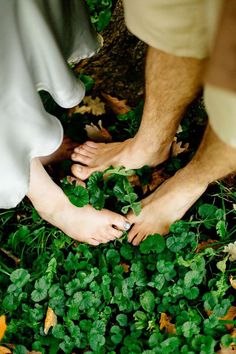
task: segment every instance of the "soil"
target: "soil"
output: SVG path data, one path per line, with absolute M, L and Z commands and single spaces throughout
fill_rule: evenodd
M 120 99 L 127 99 L 130 106 L 136 106 L 140 100 L 144 93 L 144 72 L 145 56 L 147 47 L 146 44 L 141 41 L 127 30 L 124 19 L 122 1 L 118 0 L 114 8 L 113 14 L 109 25 L 101 34 L 103 38 L 104 42 L 103 46 L 97 54 L 90 58 L 81 61 L 76 68 L 77 72 L 89 75 L 95 79 L 95 86 L 93 89 L 93 94 L 96 95 L 102 92 L 107 93 Z

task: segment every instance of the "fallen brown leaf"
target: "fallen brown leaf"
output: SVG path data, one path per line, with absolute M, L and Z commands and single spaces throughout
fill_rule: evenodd
M 220 320 L 234 320 L 236 316 L 236 308 L 235 306 L 231 306 L 225 316 L 223 317 L 217 318 Z M 234 327 L 234 325 L 232 324 L 225 324 L 225 327 L 229 330 L 233 329 Z M 207 315 L 210 316 L 213 312 L 209 310 L 206 310 Z
M 210 239 L 206 241 L 203 241 L 200 243 L 198 245 L 195 252 L 198 253 L 207 248 L 211 247 L 215 249 L 215 248 L 220 247 L 220 245 L 218 246 L 219 245 L 212 246 L 211 244 L 220 242 L 218 240 L 214 240 Z
M 111 142 L 112 140 L 112 138 L 109 132 L 104 128 L 103 128 L 101 120 L 99 120 L 98 125 L 100 126 L 97 126 L 92 123 L 90 125 L 86 125 L 85 128 L 86 131 L 89 138 L 94 141 L 97 142 Z
M 102 92 L 102 96 L 105 98 L 107 106 L 109 106 L 114 113 L 118 115 L 121 114 L 125 114 L 131 110 L 131 108 L 127 105 L 127 101 L 126 99 L 122 100 L 119 100 L 119 99 L 108 94 Z
M 7 328 L 6 320 L 6 316 L 5 315 L 1 315 L 0 318 L 0 339 L 1 341 L 4 336 L 5 332 Z
M 48 307 L 45 320 L 44 325 L 44 333 L 47 335 L 50 328 L 56 326 L 57 322 L 57 317 L 52 308 Z
M 120 263 L 120 264 L 123 268 L 125 273 L 129 273 L 130 269 L 130 265 L 127 264 L 123 262 Z
M 105 113 L 105 103 L 101 101 L 99 97 L 94 98 L 94 99 L 90 96 L 85 96 L 83 99 L 83 105 L 81 105 L 81 103 L 78 105 L 69 109 L 68 111 L 68 115 L 70 116 L 75 113 L 83 114 L 87 113 L 91 113 L 96 116 L 101 115 Z
M 231 286 L 235 289 L 236 289 L 236 281 L 232 275 L 231 275 L 229 279 L 230 281 Z
M 11 354 L 12 352 L 10 349 L 3 346 L 0 346 L 0 354 Z
M 5 248 L 0 248 L 1 253 L 2 252 L 10 258 L 16 263 L 16 265 L 20 263 L 20 259 L 15 256 L 9 251 L 4 249 Z
M 223 317 L 219 319 L 223 320 L 234 320 L 236 316 L 236 308 L 235 306 L 231 306 L 228 311 L 226 315 Z M 228 330 L 229 330 L 233 328 L 233 324 L 227 324 L 225 325 Z
M 152 172 L 152 177 L 151 182 L 147 185 L 143 186 L 143 192 L 145 195 L 148 191 L 152 192 L 153 191 L 167 179 L 169 178 L 169 174 L 168 176 L 164 171 L 164 169 L 157 169 L 159 170 L 154 170 L 153 174 Z
M 91 109 L 91 113 L 97 116 L 105 113 L 105 106 L 104 102 L 101 101 L 99 97 L 97 97 L 94 99 L 90 96 L 85 96 L 83 100 L 84 104 L 85 104 Z
M 135 186 L 140 187 L 141 185 L 141 184 L 140 180 L 138 176 L 134 174 L 135 175 L 128 176 L 127 178 L 132 186 L 134 187 Z
M 178 142 L 177 143 L 177 138 L 175 137 L 172 144 L 171 149 L 171 156 L 174 157 L 175 157 L 184 152 L 188 151 L 189 145 L 189 143 L 185 143 L 182 147 L 183 142 L 182 141 Z
M 175 325 L 170 322 L 171 321 L 171 317 L 167 316 L 167 314 L 165 313 L 161 313 L 160 322 L 159 320 L 160 326 L 160 330 L 161 330 L 165 328 L 167 333 L 170 333 L 175 334 L 176 332 L 176 330 Z
M 91 108 L 87 106 L 83 105 L 84 106 L 76 106 L 74 110 L 73 109 L 73 113 L 77 113 L 82 114 L 89 113 L 91 112 Z

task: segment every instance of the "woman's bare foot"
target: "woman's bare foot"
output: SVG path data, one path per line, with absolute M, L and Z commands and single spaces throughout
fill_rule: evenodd
M 60 229 L 69 236 L 80 242 L 85 242 L 92 245 L 96 245 L 110 241 L 120 237 L 125 230 L 129 229 L 129 223 L 125 217 L 105 209 L 100 211 L 96 210 L 89 205 L 82 208 L 75 207 L 70 202 L 59 186 L 53 182 L 43 167 L 41 161 L 36 158 L 31 161 L 30 182 L 28 196 L 37 211 L 42 218 Z
M 53 212 L 45 210 L 43 212 L 39 213 L 42 218 L 60 229 L 67 235 L 80 242 L 84 242 L 95 246 L 101 243 L 106 243 L 122 236 L 123 232 L 130 226 L 124 217 L 105 209 L 99 211 L 94 209 L 92 206 L 88 205 L 82 208 L 76 207 L 69 202 L 62 203 L 65 205 L 57 205 Z
M 146 148 L 142 145 L 136 143 L 135 139 L 133 138 L 120 143 L 97 143 L 89 141 L 80 146 L 75 148 L 71 157 L 73 161 L 81 163 L 72 165 L 72 173 L 77 177 L 83 180 L 87 179 L 94 171 L 103 171 L 110 166 L 123 166 L 130 169 L 135 169 L 143 167 L 144 165 L 155 166 L 165 161 L 168 157 L 171 144 L 166 144 L 158 148 L 153 147 L 148 143 Z
M 169 231 L 170 225 L 176 221 L 182 218 L 187 211 L 204 192 L 207 188 L 207 184 L 199 182 L 199 180 L 193 175 L 186 173 L 186 167 L 185 169 L 178 171 L 175 175 L 165 182 L 153 193 L 142 201 L 142 212 L 137 216 L 131 213 L 127 216 L 130 223 L 134 225 L 128 235 L 128 241 L 135 245 L 137 245 L 149 235 L 157 233 L 163 235 L 167 234 Z
M 41 161 L 43 165 L 47 165 L 52 163 L 56 163 L 62 161 L 66 159 L 70 159 L 71 155 L 72 154 L 75 147 L 78 146 L 78 143 L 74 142 L 68 137 L 64 137 L 61 145 L 53 154 L 46 156 L 40 157 L 40 161 Z

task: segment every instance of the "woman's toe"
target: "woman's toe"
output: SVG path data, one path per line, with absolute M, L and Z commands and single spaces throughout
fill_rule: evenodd
M 77 164 L 73 164 L 71 168 L 71 170 L 74 176 L 81 179 L 82 180 L 86 180 L 92 173 L 96 171 L 96 169 L 85 166 L 84 166 Z

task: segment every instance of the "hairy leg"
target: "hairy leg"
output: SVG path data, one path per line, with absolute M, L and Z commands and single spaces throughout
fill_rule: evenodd
M 66 196 L 60 188 L 51 179 L 43 167 L 39 158 L 34 158 L 31 163 L 30 181 L 29 190 L 27 195 L 38 212 L 41 217 L 53 225 L 60 229 L 69 236 L 79 241 L 88 243 L 92 245 L 97 245 L 100 243 L 105 243 L 121 236 L 123 231 L 130 227 L 125 217 L 110 211 L 104 209 L 100 211 L 96 210 L 89 205 L 82 208 L 78 208 L 71 204 Z
M 209 184 L 218 179 L 222 178 L 230 173 L 236 171 L 236 149 L 228 145 L 221 141 L 211 128 L 209 124 L 199 148 L 192 161 L 187 166 L 180 170 L 172 177 L 163 184 L 152 194 L 147 198 L 142 201 L 143 207 L 141 213 L 137 217 L 130 213 L 128 217 L 129 221 L 135 224 L 129 233 L 128 238 L 134 245 L 138 244 L 150 234 L 158 233 L 163 235 L 168 233 L 170 225 L 174 222 L 182 218 L 187 211 L 206 189 Z
M 139 129 L 135 137 L 124 142 L 105 144 L 101 143 L 87 142 L 81 146 L 76 148 L 72 155 L 72 159 L 86 166 L 76 164 L 72 166 L 72 171 L 78 178 L 85 179 L 93 172 L 97 170 L 102 171 L 111 165 L 116 166 L 124 166 L 128 168 L 139 168 L 145 165 L 154 166 L 164 161 L 168 158 L 170 147 L 186 106 L 193 100 L 200 88 L 205 61 L 192 58 L 188 58 L 178 57 L 150 47 L 147 54 L 146 64 L 145 83 L 146 96 L 142 121 Z

